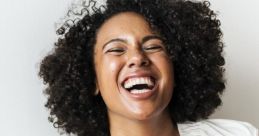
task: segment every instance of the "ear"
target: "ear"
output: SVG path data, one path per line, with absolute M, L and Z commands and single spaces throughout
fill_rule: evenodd
M 94 93 L 94 94 L 96 97 L 99 93 L 100 92 L 99 87 L 98 81 L 96 79 L 95 83 L 96 89 Z

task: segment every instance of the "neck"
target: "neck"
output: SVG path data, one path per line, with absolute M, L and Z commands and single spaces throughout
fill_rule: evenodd
M 136 120 L 128 118 L 118 115 L 109 112 L 110 131 L 111 135 L 112 136 L 159 136 L 179 136 L 177 128 L 174 124 L 168 112 L 163 113 L 159 116 L 153 117 L 152 119 L 140 120 Z

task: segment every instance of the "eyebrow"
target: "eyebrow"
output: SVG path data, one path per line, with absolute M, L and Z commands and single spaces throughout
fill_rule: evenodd
M 160 36 L 158 35 L 149 35 L 147 36 L 146 36 L 142 39 L 141 44 L 143 44 L 148 41 L 153 39 L 157 39 L 163 41 L 165 40 Z
M 124 39 L 120 38 L 114 38 L 116 39 L 112 39 L 104 44 L 102 49 L 104 49 L 106 45 L 107 45 L 112 42 L 121 42 L 126 43 L 128 42 Z
M 160 36 L 158 35 L 149 35 L 147 36 L 146 36 L 142 39 L 141 44 L 143 44 L 148 41 L 153 39 L 157 39 L 163 41 L 165 40 Z M 114 38 L 116 39 L 112 39 L 104 44 L 102 49 L 104 49 L 106 45 L 107 45 L 112 42 L 118 42 L 127 43 L 127 40 L 126 39 L 118 38 Z

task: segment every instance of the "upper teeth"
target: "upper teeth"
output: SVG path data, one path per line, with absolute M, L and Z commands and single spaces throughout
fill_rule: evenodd
M 125 82 L 124 84 L 124 88 L 128 89 L 134 86 L 134 85 L 141 84 L 147 84 L 149 86 L 153 86 L 154 84 L 151 80 L 151 78 L 149 77 L 137 77 L 135 78 L 131 78 L 126 81 Z

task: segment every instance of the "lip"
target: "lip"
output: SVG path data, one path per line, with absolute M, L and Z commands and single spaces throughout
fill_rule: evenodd
M 134 100 L 141 100 L 150 99 L 153 95 L 157 93 L 158 83 L 156 76 L 151 72 L 145 71 L 140 71 L 136 72 L 129 74 L 120 82 L 119 83 L 120 93 L 125 96 Z M 153 77 L 151 78 L 155 80 L 155 86 L 151 89 L 153 90 L 144 93 L 134 94 L 131 93 L 123 87 L 123 83 L 130 78 L 135 78 L 137 77 Z

